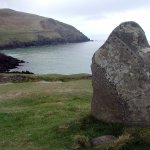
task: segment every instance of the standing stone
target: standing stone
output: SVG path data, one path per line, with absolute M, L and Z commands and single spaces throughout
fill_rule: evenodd
M 93 56 L 92 61 L 92 66 L 91 66 L 93 77 L 92 81 L 93 87 L 93 98 L 91 106 L 92 111 L 92 115 L 96 118 L 108 122 L 116 122 L 128 124 L 133 124 L 150 125 L 150 47 L 147 40 L 144 32 L 140 26 L 136 23 L 131 21 L 132 22 L 124 22 L 114 29 L 106 41 L 99 50 L 97 50 Z

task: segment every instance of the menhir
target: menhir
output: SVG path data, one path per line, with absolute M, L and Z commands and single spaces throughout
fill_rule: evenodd
M 142 28 L 136 23 L 131 21 L 122 23 L 114 29 L 104 44 L 97 50 L 93 56 L 92 61 L 92 73 L 93 77 L 92 81 L 93 87 L 93 97 L 91 107 L 93 116 L 98 119 L 103 121 L 110 122 L 116 122 L 128 124 L 133 124 L 150 125 L 150 47 L 147 40 L 144 32 Z

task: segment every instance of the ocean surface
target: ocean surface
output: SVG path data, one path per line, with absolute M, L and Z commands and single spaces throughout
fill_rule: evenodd
M 17 68 L 10 71 L 25 71 L 27 70 L 36 74 L 55 74 L 53 73 L 62 74 L 70 74 L 87 73 L 91 73 L 91 67 L 90 69 L 93 53 L 105 42 L 103 41 L 91 41 L 89 42 L 77 43 L 73 43 L 56 45 L 46 46 L 34 47 L 24 48 L 20 48 L 9 50 L 2 50 L 2 52 L 13 57 L 17 58 L 26 62 Z

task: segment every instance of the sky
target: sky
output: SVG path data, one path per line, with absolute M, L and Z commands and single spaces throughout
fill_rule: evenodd
M 55 19 L 68 24 L 72 25 L 93 40 L 99 40 L 107 38 L 107 36 L 111 33 L 113 29 L 121 23 L 127 21 L 134 21 L 138 23 L 144 30 L 149 41 L 150 41 L 150 0 L 0 0 L 0 8 L 8 8 L 20 11 L 36 14 L 47 17 Z

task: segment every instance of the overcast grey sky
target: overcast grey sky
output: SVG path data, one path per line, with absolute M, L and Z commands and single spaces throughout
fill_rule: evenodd
M 20 11 L 36 14 L 47 17 L 55 19 L 72 25 L 78 29 L 86 35 L 92 39 L 97 39 L 106 38 L 114 28 L 122 22 L 127 21 L 131 21 L 131 20 L 135 21 L 141 25 L 145 32 L 147 36 L 148 40 L 150 40 L 150 0 L 0 0 L 0 8 L 9 8 Z

